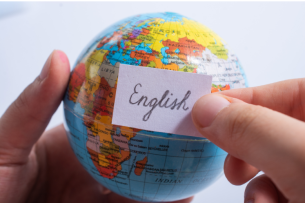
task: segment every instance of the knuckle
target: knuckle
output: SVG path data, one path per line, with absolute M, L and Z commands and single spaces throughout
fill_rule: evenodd
M 27 97 L 26 92 L 26 88 L 13 103 L 13 105 L 16 111 L 18 111 L 20 113 L 25 113 L 25 110 L 29 108 L 28 98 Z
M 275 189 L 274 186 L 274 185 L 270 178 L 264 174 L 262 175 L 260 175 L 252 179 L 247 186 L 245 192 L 246 195 L 248 195 L 254 192 L 256 193 L 263 190 L 266 191 L 266 190 Z

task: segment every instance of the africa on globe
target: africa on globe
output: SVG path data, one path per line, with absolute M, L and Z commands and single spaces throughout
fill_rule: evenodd
M 92 177 L 105 187 L 118 194 L 139 201 L 156 202 L 180 200 L 192 196 L 215 182 L 223 173 L 223 165 L 227 153 L 212 143 L 207 138 L 194 137 L 151 131 L 124 126 L 112 125 L 113 112 L 120 64 L 124 64 L 176 71 L 188 72 L 194 74 L 204 74 L 212 76 L 211 93 L 248 86 L 245 74 L 237 58 L 229 49 L 224 40 L 207 27 L 193 20 L 179 14 L 167 12 L 165 13 L 153 13 L 134 16 L 116 23 L 100 33 L 84 50 L 79 56 L 71 74 L 64 100 L 65 128 L 72 148 L 79 161 Z

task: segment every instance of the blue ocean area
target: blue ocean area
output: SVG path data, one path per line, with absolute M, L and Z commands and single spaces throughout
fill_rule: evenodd
M 149 25 L 149 23 L 155 21 L 155 19 L 150 19 L 152 20 L 148 20 L 145 22 L 146 23 L 142 25 L 137 27 L 137 28 L 142 29 L 143 28 L 147 28 Z M 137 23 L 140 24 L 142 23 Z
M 125 46 L 125 41 L 123 40 L 122 39 L 120 45 L 123 49 Z
M 104 37 L 111 37 L 115 31 L 116 31 L 123 26 L 125 27 L 122 29 L 126 29 L 136 27 L 139 23 L 140 25 L 139 21 L 144 21 L 150 19 L 151 19 L 141 26 L 137 27 L 137 29 L 147 28 L 149 22 L 158 22 L 158 24 L 162 24 L 165 22 L 179 22 L 183 25 L 183 16 L 179 14 L 171 12 L 165 12 L 163 13 L 151 13 L 143 15 L 132 16 L 124 19 L 115 23 L 106 29 L 101 32 L 88 43 L 88 44 L 83 50 L 77 59 L 77 60 L 74 66 L 79 63 L 79 62 L 87 53 L 92 52 L 95 47 L 96 44 Z M 108 43 L 109 47 L 115 43 L 117 42 L 110 42 L 112 43 Z M 163 19 L 164 21 L 155 20 L 157 19 Z M 101 49 L 103 48 L 98 48 Z
M 131 58 L 130 55 L 131 51 L 129 50 L 128 49 L 125 55 L 123 55 L 123 49 L 118 47 L 117 44 L 113 45 L 112 47 L 107 44 L 104 45 L 104 46 L 98 49 L 98 50 L 101 49 L 109 50 L 111 52 L 107 55 L 106 59 L 107 58 L 113 66 L 118 62 L 125 64 L 132 65 L 137 65 L 141 64 L 141 59 L 137 60 L 136 58 Z
M 161 48 L 161 53 L 163 57 L 162 60 L 161 58 L 162 63 L 167 65 L 168 63 L 168 57 L 170 57 L 170 55 L 165 52 L 168 48 L 169 50 L 169 47 L 165 47 Z
M 145 134 L 145 135 L 161 137 L 161 138 L 163 137 L 168 138 L 172 138 L 187 139 L 185 140 L 189 139 L 204 140 L 208 140 L 205 138 L 193 137 L 182 135 L 175 134 L 163 133 L 163 132 L 149 131 L 143 130 L 138 132 L 139 136 L 141 136 L 141 134 Z
M 143 41 L 142 43 L 138 45 L 135 49 L 138 51 L 141 51 L 142 50 L 148 53 L 152 53 L 152 50 L 148 47 L 152 44 L 147 44 L 146 47 Z
M 179 22 L 183 21 L 183 16 L 179 14 L 171 12 L 166 12 L 166 13 L 168 17 L 166 20 L 166 21 L 173 22 Z
M 244 70 L 241 65 L 241 64 L 237 61 L 235 62 L 237 67 L 239 67 L 239 69 L 245 81 L 245 86 L 248 87 L 249 87 L 248 81 Z
M 202 137 L 193 137 L 182 135 L 157 132 L 143 130 L 137 131 L 131 139 L 125 142 L 129 146 L 122 148 L 120 144 L 117 146 L 120 152 L 128 150 L 129 155 L 120 162 L 121 168 L 117 167 L 116 176 L 112 178 L 104 178 L 102 168 L 107 166 L 95 166 L 92 161 L 93 156 L 102 161 L 92 150 L 98 153 L 104 143 L 98 142 L 106 135 L 100 134 L 100 138 L 96 137 L 90 136 L 91 133 L 85 125 L 84 120 L 85 109 L 77 102 L 70 101 L 66 95 L 64 102 L 65 107 L 64 111 L 68 138 L 72 148 L 78 159 L 92 177 L 109 189 L 123 196 L 141 201 L 151 202 L 166 201 L 172 201 L 188 197 L 208 186 L 217 179 L 223 172 L 223 165 L 227 153 L 215 145 L 207 139 Z M 161 30 L 163 22 L 177 22 L 183 24 L 183 16 L 175 13 L 167 12 L 163 13 L 156 13 L 133 16 L 120 21 L 109 27 L 95 37 L 83 51 L 80 55 L 77 62 L 81 60 L 85 60 L 85 56 L 91 53 L 95 49 L 99 50 L 102 49 L 110 51 L 106 57 L 113 66 L 118 62 L 131 65 L 140 65 L 142 61 L 130 57 L 132 52 L 139 51 L 144 51 L 151 54 L 154 51 L 149 47 L 153 44 L 140 43 L 132 49 L 124 49 L 126 40 L 122 39 L 118 45 L 118 41 L 112 41 L 99 48 L 95 48 L 103 37 L 111 37 L 116 32 L 131 28 L 128 32 L 132 32 L 132 36 L 136 37 L 142 32 L 142 28 L 148 27 L 150 22 L 154 22 L 153 26 L 159 26 Z M 170 54 L 166 53 L 169 47 L 164 47 L 159 50 L 162 55 L 160 57 L 163 64 L 169 64 L 169 60 Z M 115 132 L 111 131 L 113 142 L 113 146 L 115 146 L 115 134 L 120 134 L 125 137 L 124 130 L 118 126 L 113 126 Z M 236 62 L 236 69 L 239 69 L 245 79 L 246 86 L 249 86 L 244 71 L 239 63 L 240 62 Z M 181 54 L 181 49 L 175 48 L 173 54 Z M 109 153 L 118 153 L 113 150 L 109 148 Z M 198 50 L 193 50 L 194 54 Z M 155 38 L 151 41 L 159 39 Z M 143 25 L 137 26 L 142 23 Z

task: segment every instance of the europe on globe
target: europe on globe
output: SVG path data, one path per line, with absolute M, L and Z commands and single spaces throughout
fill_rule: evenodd
M 172 201 L 190 197 L 215 182 L 223 173 L 223 164 L 227 153 L 205 138 L 194 137 L 150 131 L 111 124 L 116 93 L 118 75 L 120 64 L 124 64 L 176 71 L 189 72 L 195 74 L 206 74 L 212 76 L 211 93 L 248 86 L 245 74 L 237 58 L 229 49 L 224 40 L 207 27 L 193 20 L 179 14 L 167 12 L 165 13 L 153 13 L 134 16 L 116 23 L 100 33 L 81 53 L 72 71 L 64 100 L 65 127 L 70 144 L 79 161 L 92 177 L 104 186 L 117 194 L 139 201 L 153 202 Z

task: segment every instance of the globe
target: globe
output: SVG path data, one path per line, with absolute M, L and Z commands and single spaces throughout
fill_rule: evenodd
M 70 144 L 79 161 L 92 177 L 105 187 L 116 193 L 125 197 L 140 201 L 152 202 L 173 201 L 189 197 L 209 186 L 223 174 L 223 164 L 227 153 L 212 143 L 208 139 L 132 128 L 127 126 L 111 125 L 115 100 L 118 75 L 120 64 L 124 64 L 176 71 L 189 72 L 193 74 L 203 74 L 212 75 L 211 93 L 236 88 L 247 87 L 247 81 L 243 70 L 237 58 L 229 49 L 225 41 L 211 30 L 198 22 L 176 13 L 165 12 L 139 15 L 128 18 L 116 23 L 103 31 L 94 38 L 79 56 L 71 74 L 64 101 L 65 127 Z

